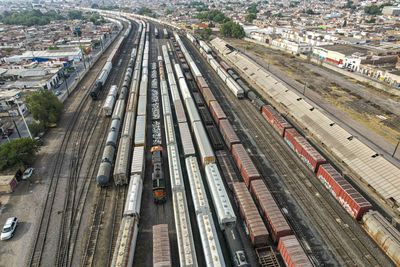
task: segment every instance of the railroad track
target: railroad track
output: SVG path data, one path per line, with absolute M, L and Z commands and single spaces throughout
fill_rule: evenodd
M 247 137 L 249 131 L 256 141 L 250 140 L 261 151 L 261 155 L 255 157 L 257 165 L 260 169 L 265 168 L 264 158 L 270 163 L 271 168 L 275 171 L 294 197 L 310 220 L 333 250 L 335 255 L 339 257 L 341 265 L 374 266 L 393 266 L 391 262 L 370 239 L 362 229 L 330 195 L 322 185 L 304 165 L 300 160 L 296 158 L 283 141 L 267 123 L 253 105 L 247 100 L 238 100 L 214 74 L 212 79 L 223 92 L 212 90 L 227 114 L 231 113 L 232 107 L 236 110 L 235 116 L 247 130 L 243 131 Z M 289 221 L 316 265 L 323 263 L 323 255 L 318 251 L 312 251 L 306 241 L 306 237 L 302 230 L 305 227 L 289 217 Z M 281 206 L 286 202 L 281 192 L 273 192 Z M 264 179 L 271 189 L 277 187 L 270 179 Z M 200 55 L 196 52 L 199 58 L 206 64 Z
M 344 212 L 343 208 L 336 202 L 322 186 L 318 180 L 303 166 L 299 167 L 299 163 L 294 160 L 293 155 L 280 143 L 281 139 L 275 132 L 264 120 L 253 105 L 247 100 L 240 101 L 231 96 L 229 91 L 224 94 L 226 99 L 238 109 L 237 115 L 244 126 L 252 132 L 252 136 L 257 136 L 257 145 L 264 156 L 270 164 L 272 168 L 279 176 L 296 200 L 301 203 L 302 208 L 306 215 L 315 223 L 319 226 L 318 229 L 334 249 L 336 254 L 342 259 L 341 264 L 352 266 L 378 266 L 382 264 L 389 267 L 391 264 L 387 258 L 369 238 L 360 227 L 357 222 Z M 298 234 L 303 242 L 307 239 L 303 235 L 299 225 L 295 220 L 289 218 L 290 223 L 296 228 Z M 320 260 L 310 254 L 317 266 L 321 264 Z M 258 158 L 258 167 L 263 165 Z M 277 193 L 279 199 L 282 203 L 282 196 Z M 263 179 L 271 186 L 272 184 L 267 179 Z M 344 233 L 344 236 L 338 235 L 338 231 Z
M 126 187 L 118 187 L 114 196 L 113 214 L 112 227 L 113 231 L 111 231 L 110 237 L 108 258 L 107 261 L 107 266 L 111 266 L 111 263 L 114 251 L 116 246 L 118 234 L 123 215 L 124 206 L 127 192 Z
M 96 198 L 97 200 L 94 210 L 95 210 L 91 226 L 87 243 L 85 249 L 81 266 L 93 266 L 94 262 L 94 257 L 97 246 L 97 241 L 99 234 L 103 216 L 104 212 L 105 205 L 108 194 L 109 188 L 105 187 L 100 187 Z
M 107 52 L 111 50 L 112 44 L 96 63 L 81 82 L 80 86 L 82 89 L 78 92 L 76 98 L 80 98 L 81 100 L 78 105 L 68 123 L 65 136 L 63 139 L 57 154 L 54 167 L 51 172 L 50 179 L 49 190 L 46 198 L 42 215 L 40 219 L 39 226 L 37 231 L 34 245 L 29 259 L 28 266 L 40 266 L 42 261 L 42 256 L 45 246 L 47 233 L 53 209 L 54 202 L 60 176 L 63 166 L 64 159 L 71 141 L 75 144 L 80 142 L 79 140 L 75 141 L 77 137 L 72 133 L 80 131 L 75 131 L 76 128 L 83 123 L 84 126 L 88 121 L 82 115 L 84 111 L 92 106 L 90 101 L 88 92 L 95 81 L 104 64 L 107 59 Z M 70 201 L 68 196 L 67 202 Z M 71 184 L 75 183 L 73 180 Z

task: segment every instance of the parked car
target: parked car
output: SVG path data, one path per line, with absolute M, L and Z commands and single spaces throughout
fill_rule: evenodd
M 24 180 L 29 178 L 33 175 L 34 169 L 35 168 L 27 168 L 24 172 L 22 178 L 23 180 L 24 178 Z
M 56 92 L 55 90 L 55 95 L 57 96 L 61 95 L 61 91 L 57 90 Z
M 2 240 L 7 240 L 13 237 L 15 233 L 16 228 L 18 224 L 18 219 L 15 217 L 11 217 L 7 219 L 5 224 L 3 227 L 0 238 Z

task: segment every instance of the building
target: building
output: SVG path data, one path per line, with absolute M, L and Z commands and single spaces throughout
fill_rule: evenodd
M 385 6 L 382 11 L 382 14 L 388 16 L 400 16 L 400 7 L 392 6 Z
M 68 61 L 81 61 L 83 57 L 80 49 L 74 49 L 64 50 L 58 49 L 60 50 L 35 51 L 27 51 L 25 52 L 21 55 L 17 55 L 6 58 L 5 61 L 9 63 L 17 63 L 23 61 L 45 61 L 49 60 Z
M 344 65 L 346 61 L 346 58 L 355 55 L 358 57 L 365 55 L 367 55 L 368 51 L 367 49 L 360 46 L 356 46 L 340 44 L 331 45 L 316 47 L 313 48 L 313 56 L 317 57 L 322 60 L 338 65 Z

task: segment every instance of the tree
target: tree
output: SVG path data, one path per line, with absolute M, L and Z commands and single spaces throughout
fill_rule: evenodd
M 38 122 L 31 122 L 33 123 L 29 124 L 29 129 L 32 135 L 33 136 L 35 137 L 39 135 L 39 133 L 40 133 L 45 131 L 45 127 L 42 123 Z
M 228 21 L 223 24 L 220 29 L 222 35 L 226 36 L 227 37 L 237 38 L 239 39 L 245 37 L 245 33 L 243 27 L 239 25 L 239 24 L 232 21 Z
M 247 9 L 247 13 L 252 14 L 256 14 L 258 13 L 257 4 L 251 4 Z
M 36 141 L 29 138 L 19 138 L 21 139 L 16 139 L 9 141 L 11 142 L 6 143 L 0 147 L 0 170 L 14 169 L 17 168 L 24 167 L 28 166 L 33 163 L 36 153 L 40 150 Z
M 312 9 L 308 9 L 304 12 L 307 14 L 311 15 L 315 15 L 316 14 Z
M 83 19 L 83 15 L 82 11 L 74 10 L 72 10 L 68 12 L 68 15 L 69 19 L 74 20 L 81 20 Z
M 52 92 L 48 90 L 43 89 L 34 93 L 27 97 L 26 101 L 28 108 L 32 114 L 34 119 L 38 121 L 47 127 L 57 122 L 60 115 L 63 109 L 63 104 L 59 100 Z
M 212 30 L 209 28 L 205 28 L 207 29 L 200 30 L 199 35 L 200 33 L 201 38 L 205 40 L 209 40 L 210 37 L 212 33 Z
M 257 16 L 258 15 L 251 13 L 249 14 L 247 14 L 245 18 L 246 21 L 250 23 L 252 23 L 255 18 L 256 20 Z
M 364 8 L 364 12 L 367 14 L 372 15 L 380 15 L 383 7 L 382 8 L 376 5 L 369 5 L 371 6 L 367 6 Z

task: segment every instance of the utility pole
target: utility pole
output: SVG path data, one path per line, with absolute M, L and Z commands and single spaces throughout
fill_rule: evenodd
M 303 95 L 305 95 L 305 92 L 308 84 L 307 81 L 304 85 L 303 91 Z
M 12 117 L 12 120 L 18 134 L 19 138 L 21 138 L 21 135 L 18 128 L 16 123 L 14 119 Z
M 400 138 L 398 138 L 398 141 L 394 151 L 392 155 L 392 157 L 394 157 L 396 153 L 400 143 Z
M 33 138 L 30 131 L 26 121 L 25 118 L 25 117 L 22 111 L 21 110 L 19 105 L 17 101 L 14 102 L 17 104 L 18 110 L 22 117 L 24 123 L 26 127 L 28 133 L 31 139 L 33 139 Z

